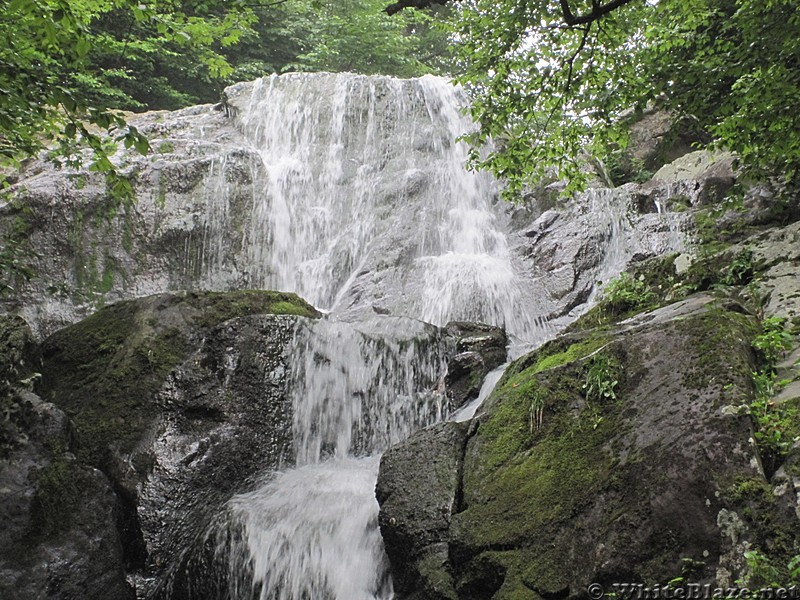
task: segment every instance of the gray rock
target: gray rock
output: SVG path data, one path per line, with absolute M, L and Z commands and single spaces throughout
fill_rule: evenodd
M 741 402 L 750 392 L 752 321 L 713 304 L 711 296 L 701 296 L 624 324 L 618 331 L 586 333 L 584 338 L 558 339 L 512 364 L 473 422 L 474 434 L 465 437 L 461 430 L 443 428 L 424 431 L 383 456 L 378 491 L 382 525 L 393 570 L 402 580 L 398 598 L 582 597 L 589 582 L 664 582 L 679 574 L 686 558 L 695 561 L 691 581 L 732 581 L 743 574 L 742 553 L 746 548 L 797 529 L 795 492 L 776 499 L 762 469 L 747 412 L 723 410 Z M 590 365 L 605 364 L 607 381 L 616 380 L 615 398 L 588 397 L 584 387 Z M 464 447 L 462 477 L 453 478 L 453 469 L 419 469 L 431 456 L 444 457 L 447 465 L 459 465 L 459 447 Z M 409 507 L 434 507 L 456 497 L 451 513 L 420 510 L 418 519 L 408 516 Z M 541 401 L 541 422 L 532 421 L 534 399 Z M 549 357 L 551 368 L 536 367 Z M 434 590 L 429 581 L 448 583 Z
M 118 525 L 128 567 L 138 573 L 135 579 L 140 597 L 150 597 L 168 583 L 177 594 L 188 582 L 174 574 L 183 572 L 187 553 L 224 501 L 253 482 L 252 478 L 291 458 L 291 404 L 286 395 L 287 352 L 299 315 L 318 316 L 317 312 L 294 295 L 268 292 L 233 292 L 155 296 L 108 306 L 87 319 L 54 334 L 42 343 L 43 375 L 40 392 L 68 413 L 75 423 L 77 442 L 74 449 L 80 461 L 99 468 L 110 478 L 121 508 Z
M 119 507 L 108 480 L 99 470 L 80 464 L 70 451 L 72 438 L 69 421 L 63 412 L 29 392 L 20 392 L 14 399 L 19 412 L 25 411 L 24 442 L 12 449 L 0 463 L 0 517 L 4 525 L 0 532 L 0 596 L 17 600 L 32 600 L 46 597 L 56 600 L 104 600 L 112 598 L 132 600 L 136 594 L 126 580 L 123 553 L 116 525 Z
M 394 447 L 384 454 L 376 487 L 376 496 L 380 504 L 379 523 L 392 566 L 395 591 L 400 594 L 407 594 L 411 592 L 439 594 L 434 597 L 452 597 L 452 583 L 441 568 L 425 570 L 432 560 L 446 563 L 450 524 L 453 513 L 459 510 L 459 483 L 463 475 L 463 449 L 466 442 L 468 423 L 441 423 L 416 433 L 404 443 Z M 419 493 L 408 493 L 416 489 Z
M 502 328 L 478 323 L 452 322 L 444 326 L 445 334 L 455 348 L 455 354 L 448 360 L 445 387 L 451 411 L 459 408 L 469 401 L 478 397 L 484 379 L 488 373 L 505 362 L 507 355 L 506 346 L 508 342 L 506 334 Z

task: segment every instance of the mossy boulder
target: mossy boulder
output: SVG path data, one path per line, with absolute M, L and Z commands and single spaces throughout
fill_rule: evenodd
M 112 450 L 127 454 L 132 451 L 155 417 L 152 408 L 156 392 L 161 389 L 170 373 L 193 353 L 197 343 L 207 340 L 215 327 L 233 318 L 256 314 L 266 314 L 317 317 L 321 314 L 294 294 L 263 291 L 240 291 L 236 292 L 191 292 L 180 294 L 163 294 L 137 300 L 123 301 L 104 308 L 81 322 L 57 332 L 45 340 L 41 347 L 43 377 L 38 388 L 44 398 L 52 401 L 68 413 L 75 423 L 79 440 L 78 457 L 101 468 L 106 465 Z
M 443 457 L 464 448 L 445 474 L 431 467 L 421 476 L 419 454 L 406 455 L 402 445 L 385 455 L 378 481 L 381 524 L 393 570 L 412 583 L 399 588 L 399 598 L 530 599 L 583 597 L 590 582 L 608 585 L 619 582 L 665 583 L 682 574 L 695 582 L 731 583 L 744 574 L 744 550 L 765 544 L 784 558 L 800 551 L 791 536 L 797 527 L 794 492 L 774 497 L 752 440 L 752 422 L 744 406 L 752 396 L 750 340 L 757 330 L 756 320 L 737 307 L 703 295 L 639 316 L 620 325 L 562 336 L 513 363 L 475 418 L 468 434 L 436 452 Z M 410 523 L 398 507 L 427 504 L 431 493 L 444 497 L 446 484 L 453 501 L 433 520 Z M 441 444 L 445 424 L 418 433 L 404 444 L 407 448 Z M 431 540 L 403 558 L 394 544 L 412 531 L 419 540 Z M 755 498 L 737 493 L 744 480 L 771 492 Z M 388 475 L 413 468 L 418 472 L 407 482 Z M 431 581 L 448 581 L 445 592 L 432 591 Z M 423 479 L 434 477 L 434 485 L 422 485 Z
M 120 302 L 50 336 L 41 344 L 42 377 L 38 391 L 70 417 L 75 427 L 74 452 L 80 462 L 99 468 L 110 478 L 120 506 L 118 525 L 129 569 L 145 574 L 137 585 L 146 592 L 153 579 L 171 569 L 191 540 L 226 499 L 249 484 L 253 477 L 291 458 L 291 406 L 286 393 L 287 353 L 298 319 L 320 317 L 318 311 L 293 294 L 263 291 L 164 294 Z

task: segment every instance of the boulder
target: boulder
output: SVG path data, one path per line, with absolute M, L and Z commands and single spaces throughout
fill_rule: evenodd
M 506 346 L 508 342 L 505 331 L 499 327 L 479 323 L 459 322 L 450 322 L 445 327 L 445 333 L 454 351 L 448 361 L 445 382 L 446 391 L 451 410 L 456 410 L 471 400 L 477 398 L 487 374 L 505 362 L 507 355 Z
M 18 426 L 18 443 L 7 447 L 0 462 L 0 518 L 3 524 L 0 534 L 0 596 L 17 600 L 51 599 L 56 600 L 105 600 L 109 598 L 135 600 L 135 592 L 126 580 L 123 552 L 116 526 L 119 506 L 107 477 L 97 469 L 81 464 L 72 452 L 72 433 L 69 421 L 63 412 L 30 392 L 19 390 L 9 402 Z
M 414 593 L 423 598 L 429 593 L 433 597 L 454 597 L 450 576 L 441 568 L 447 564 L 449 533 L 452 514 L 458 511 L 460 500 L 460 481 L 463 476 L 463 454 L 469 423 L 446 422 L 424 430 L 410 439 L 407 443 L 396 446 L 383 455 L 375 493 L 381 508 L 379 524 L 393 568 L 393 582 L 396 593 L 403 594 Z M 402 493 L 406 489 L 417 489 L 417 494 Z
M 757 330 L 754 319 L 737 306 L 721 303 L 710 296 L 697 296 L 610 328 L 560 336 L 536 351 L 513 362 L 466 432 L 450 423 L 420 432 L 384 456 L 378 481 L 379 518 L 392 567 L 399 579 L 398 598 L 494 600 L 583 597 L 592 581 L 608 587 L 618 582 L 664 583 L 680 575 L 692 582 L 729 585 L 745 573 L 743 554 L 752 545 L 790 551 L 797 526 L 797 491 L 788 487 L 778 498 L 762 469 L 745 403 L 752 397 L 750 340 Z M 437 456 L 447 468 L 420 469 L 421 456 Z M 426 509 L 411 519 L 407 507 L 440 506 L 440 513 Z
M 291 403 L 286 394 L 287 352 L 298 318 L 318 317 L 320 313 L 293 294 L 246 291 L 242 292 L 165 294 L 112 304 L 80 322 L 48 337 L 41 345 L 42 377 L 38 392 L 63 410 L 75 424 L 74 454 L 81 463 L 100 469 L 110 480 L 120 507 L 117 522 L 127 566 L 134 571 L 139 594 L 146 596 L 180 568 L 186 550 L 207 525 L 210 518 L 232 494 L 246 488 L 253 478 L 291 457 Z

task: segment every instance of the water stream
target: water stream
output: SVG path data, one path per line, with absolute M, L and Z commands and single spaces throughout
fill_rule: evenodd
M 441 383 L 446 369 L 444 343 L 437 328 L 451 320 L 472 320 L 504 326 L 512 339 L 513 355 L 551 335 L 544 321 L 548 293 L 522 259 L 512 251 L 509 211 L 497 198 L 496 184 L 488 176 L 464 170 L 467 148 L 454 140 L 471 126 L 460 110 L 466 101 L 462 92 L 434 76 L 411 80 L 338 74 L 289 75 L 262 79 L 254 85 L 247 110 L 241 116 L 242 129 L 258 154 L 264 189 L 254 200 L 249 227 L 246 231 L 248 279 L 254 287 L 294 291 L 330 314 L 325 319 L 299 326 L 292 351 L 289 388 L 294 408 L 293 434 L 295 463 L 277 474 L 266 474 L 262 485 L 229 501 L 224 526 L 240 534 L 227 536 L 223 551 L 228 558 L 230 597 L 236 600 L 387 600 L 394 595 L 377 522 L 378 505 L 373 495 L 380 453 L 414 431 L 447 417 Z M 226 218 L 224 189 L 214 195 L 206 263 L 212 271 L 223 263 L 214 256 L 225 249 L 213 236 L 213 220 Z M 619 271 L 630 253 L 627 248 L 609 246 L 605 271 Z M 621 218 L 605 218 L 609 238 L 621 238 Z M 477 407 L 475 402 L 456 415 L 461 420 L 470 418 Z M 480 396 L 485 397 L 501 374 L 492 373 Z M 591 197 L 592 203 L 613 202 L 611 196 Z

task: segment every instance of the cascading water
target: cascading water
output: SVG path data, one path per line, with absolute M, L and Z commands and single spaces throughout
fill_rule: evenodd
M 240 116 L 241 127 L 259 161 L 252 170 L 263 178 L 263 192 L 254 197 L 249 229 L 244 230 L 247 278 L 252 286 L 296 292 L 331 314 L 325 319 L 298 327 L 288 385 L 294 406 L 293 436 L 295 464 L 288 470 L 267 476 L 260 487 L 229 501 L 218 551 L 228 559 L 229 596 L 238 600 L 386 600 L 393 594 L 378 528 L 374 490 L 379 454 L 417 429 L 445 417 L 441 385 L 446 368 L 441 332 L 435 327 L 451 320 L 470 320 L 505 326 L 517 350 L 548 335 L 541 318 L 547 314 L 549 293 L 511 246 L 508 210 L 496 197 L 496 186 L 489 176 L 465 171 L 466 147 L 454 140 L 471 126 L 460 110 L 466 102 L 462 92 L 434 76 L 410 80 L 340 74 L 294 74 L 262 79 L 251 87 L 248 107 Z M 209 278 L 224 279 L 223 244 L 213 237 L 227 213 L 224 184 L 215 191 L 219 205 L 208 211 Z M 609 269 L 625 259 L 625 249 L 610 250 Z M 611 217 L 608 225 L 612 238 L 620 224 Z

